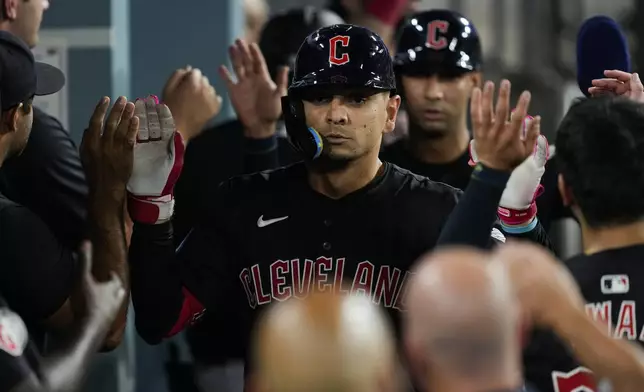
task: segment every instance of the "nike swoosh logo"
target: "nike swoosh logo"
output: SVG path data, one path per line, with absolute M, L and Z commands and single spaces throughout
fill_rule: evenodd
M 274 223 L 275 223 L 288 219 L 288 216 L 281 217 L 272 219 L 264 220 L 263 215 L 258 218 L 257 225 L 260 228 L 268 226 Z

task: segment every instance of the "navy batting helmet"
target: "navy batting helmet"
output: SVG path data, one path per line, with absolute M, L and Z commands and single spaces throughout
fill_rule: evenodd
M 427 76 L 435 74 L 460 74 L 472 71 L 478 71 L 482 65 L 482 51 L 479 36 L 473 23 L 458 12 L 447 10 L 431 10 L 416 13 L 406 19 L 398 33 L 397 50 L 394 61 L 397 75 L 422 76 Z
M 288 90 L 288 96 L 282 98 L 282 105 L 286 129 L 292 144 L 308 159 L 315 159 L 322 153 L 324 142 L 316 130 L 307 126 L 301 97 L 313 88 L 362 88 L 395 92 L 396 85 L 392 59 L 386 46 L 379 36 L 366 28 L 347 24 L 339 24 L 320 29 L 308 36 L 302 44 L 297 54 L 292 80 Z

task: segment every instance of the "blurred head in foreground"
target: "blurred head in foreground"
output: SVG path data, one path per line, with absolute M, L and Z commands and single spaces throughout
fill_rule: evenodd
M 256 330 L 254 353 L 254 392 L 341 392 L 398 391 L 396 372 L 398 365 L 393 337 L 387 318 L 378 307 L 372 304 L 367 298 L 329 293 L 316 293 L 303 300 L 292 300 L 277 304 L 267 311 Z
M 463 248 L 443 250 L 431 253 L 420 259 L 407 295 L 408 310 L 404 315 L 404 341 L 410 369 L 416 385 L 424 392 L 478 392 L 519 390 L 522 384 L 519 307 L 514 298 L 512 287 L 504 268 L 498 263 L 491 262 L 489 254 L 478 250 Z

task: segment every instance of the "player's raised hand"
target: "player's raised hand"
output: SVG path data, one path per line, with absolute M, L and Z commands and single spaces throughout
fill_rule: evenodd
M 527 114 L 531 97 L 529 92 L 524 91 L 519 98 L 514 115 L 510 119 L 510 92 L 511 86 L 509 81 L 503 79 L 495 106 L 494 104 L 494 83 L 487 81 L 482 91 L 478 88 L 474 89 L 471 99 L 471 115 L 476 151 L 480 163 L 489 168 L 509 172 L 513 170 L 532 154 L 537 138 L 540 133 L 540 116 L 535 117 L 524 132 L 523 122 Z
M 502 264 L 508 273 L 522 308 L 523 313 L 527 320 L 531 324 L 543 327 L 554 327 L 559 319 L 574 309 L 584 309 L 584 301 L 576 282 L 564 265 L 542 247 L 526 242 L 509 241 L 505 244 L 496 248 L 494 254 L 494 262 Z
M 163 90 L 163 102 L 171 109 L 177 129 L 182 135 L 186 143 L 201 133 L 208 121 L 216 116 L 221 111 L 222 99 L 210 83 L 208 78 L 198 69 L 187 67 L 175 71 L 168 80 Z
M 249 45 L 242 39 L 238 39 L 229 49 L 229 54 L 236 78 L 236 82 L 228 67 L 222 65 L 219 70 L 220 76 L 225 80 L 232 104 L 240 120 L 244 126 L 246 136 L 254 138 L 264 138 L 274 134 L 276 124 L 281 114 L 281 97 L 286 95 L 288 84 L 288 67 L 281 68 L 276 78 L 276 83 L 272 80 L 264 58 L 257 44 L 253 43 Z
M 644 102 L 644 87 L 638 73 L 630 73 L 618 70 L 607 70 L 603 72 L 606 78 L 596 79 L 592 81 L 593 87 L 588 88 L 588 92 L 593 96 L 609 95 L 624 96 L 638 102 Z
M 176 131 L 174 120 L 169 108 L 164 104 L 159 104 L 157 97 L 150 96 L 144 99 L 138 99 L 135 103 L 135 111 L 140 120 L 139 130 L 134 149 L 134 166 L 132 175 L 127 185 L 128 195 L 128 210 L 133 221 L 151 224 L 162 223 L 171 219 L 174 205 L 173 191 L 182 169 L 185 148 L 181 135 Z
M 499 203 L 498 214 L 502 222 L 508 225 L 519 225 L 532 221 L 537 212 L 535 201 L 536 197 L 542 192 L 543 188 L 540 184 L 542 176 L 545 172 L 545 166 L 548 159 L 549 149 L 547 138 L 543 135 L 539 135 L 532 154 L 513 170 Z M 478 155 L 476 151 L 476 140 L 470 141 L 470 166 L 475 166 L 478 162 Z M 535 119 L 531 116 L 527 116 L 523 122 L 523 132 L 526 133 L 530 123 Z M 515 115 L 513 110 L 511 117 Z
M 119 97 L 107 117 L 105 117 L 110 104 L 109 97 L 103 97 L 95 108 L 88 127 L 83 134 L 80 150 L 81 157 L 91 193 L 96 196 L 102 198 L 106 196 L 122 202 L 125 195 L 125 188 L 133 169 L 133 152 L 140 119 L 134 115 L 134 104 L 128 103 L 126 97 Z

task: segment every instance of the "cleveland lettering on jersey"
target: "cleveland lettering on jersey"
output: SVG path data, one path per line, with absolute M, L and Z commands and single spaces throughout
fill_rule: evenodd
M 240 272 L 239 277 L 251 309 L 277 301 L 284 301 L 292 298 L 301 299 L 306 298 L 312 291 L 344 293 L 366 296 L 375 304 L 401 311 L 405 310 L 404 305 L 405 287 L 412 273 L 389 265 L 376 265 L 368 261 L 362 261 L 356 264 L 355 273 L 345 274 L 346 258 L 336 258 L 320 256 L 314 260 L 308 259 L 277 260 L 266 267 L 269 273 L 263 272 L 260 263 L 244 269 Z M 269 276 L 268 282 L 262 281 L 262 276 Z

